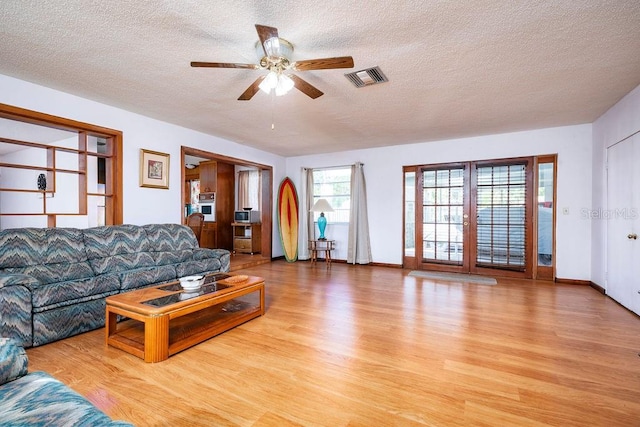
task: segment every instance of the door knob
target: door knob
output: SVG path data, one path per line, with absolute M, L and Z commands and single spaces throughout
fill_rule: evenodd
M 627 238 L 630 239 L 636 240 L 637 238 L 637 234 L 633 233 L 632 234 L 628 234 Z

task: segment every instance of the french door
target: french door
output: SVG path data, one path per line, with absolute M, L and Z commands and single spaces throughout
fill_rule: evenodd
M 406 240 L 414 229 L 415 248 L 414 252 L 416 268 L 427 270 L 495 274 L 518 277 L 531 277 L 533 245 L 532 230 L 533 201 L 532 180 L 533 158 L 519 158 L 502 160 L 417 166 L 415 170 L 415 191 L 413 209 L 405 210 L 405 261 L 408 254 Z M 406 221 L 409 215 L 415 215 L 415 221 Z M 405 199 L 408 191 L 405 182 Z

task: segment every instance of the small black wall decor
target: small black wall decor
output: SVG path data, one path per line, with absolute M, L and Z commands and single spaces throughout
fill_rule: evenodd
M 47 182 L 46 175 L 42 173 L 38 175 L 37 182 L 37 186 L 38 190 L 43 191 L 45 191 L 47 187 Z

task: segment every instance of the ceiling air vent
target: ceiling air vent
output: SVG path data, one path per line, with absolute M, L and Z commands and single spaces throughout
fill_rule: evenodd
M 379 67 L 375 65 L 375 67 L 370 68 L 359 71 L 354 72 L 345 74 L 345 77 L 351 81 L 357 88 L 361 87 L 387 82 L 388 80 Z

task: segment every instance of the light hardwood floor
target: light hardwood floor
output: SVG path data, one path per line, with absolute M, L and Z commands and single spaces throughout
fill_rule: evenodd
M 469 426 L 640 426 L 640 318 L 588 286 L 499 279 L 496 286 L 433 281 L 407 276 L 408 270 L 334 263 L 331 269 L 305 262 L 288 263 L 279 261 L 242 270 L 266 278 L 267 314 L 154 365 L 121 351 L 105 346 L 103 329 L 28 350 L 31 370 L 45 370 L 83 394 L 112 417 L 144 426 Z

